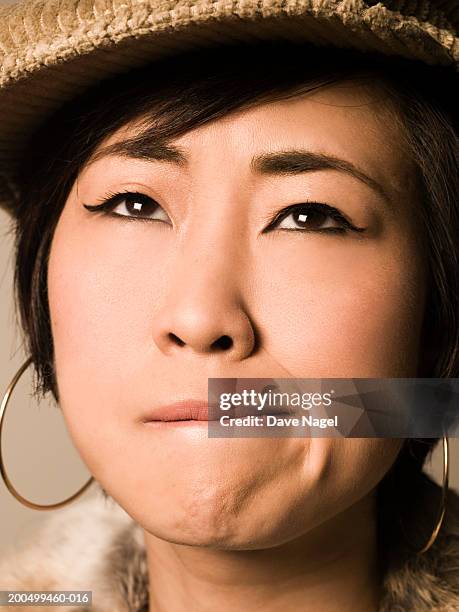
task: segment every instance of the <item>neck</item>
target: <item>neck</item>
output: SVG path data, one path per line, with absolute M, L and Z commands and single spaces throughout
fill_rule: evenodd
M 149 569 L 150 595 L 149 612 L 196 612 L 209 609 L 217 609 L 221 612 L 240 610 L 260 610 L 272 612 L 301 609 L 325 612 L 377 612 L 380 598 L 380 579 L 377 561 L 376 538 L 375 499 L 371 494 L 337 516 L 298 538 L 276 547 L 259 550 L 233 550 L 211 549 L 167 542 L 149 533 L 144 533 Z

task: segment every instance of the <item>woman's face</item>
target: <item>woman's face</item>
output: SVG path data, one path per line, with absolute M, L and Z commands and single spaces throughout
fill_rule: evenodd
M 49 300 L 60 403 L 73 440 L 94 477 L 148 532 L 171 542 L 236 549 L 270 547 L 303 535 L 363 499 L 376 485 L 396 458 L 401 439 L 274 438 L 208 438 L 206 421 L 180 426 L 151 427 L 142 421 L 148 410 L 188 398 L 207 400 L 208 377 L 315 377 L 416 377 L 425 289 L 424 265 L 418 244 L 417 201 L 411 165 L 402 149 L 399 131 L 393 117 L 375 93 L 351 83 L 332 86 L 298 98 L 261 104 L 200 127 L 171 142 L 177 150 L 166 152 L 150 142 L 150 160 L 128 151 L 101 155 L 102 149 L 135 135 L 135 125 L 126 126 L 99 146 L 97 159 L 83 169 L 67 200 L 52 240 L 48 275 Z M 111 210 L 119 217 L 85 209 L 116 192 L 141 192 L 142 198 L 117 200 Z M 352 225 L 344 232 L 345 223 L 324 212 L 305 217 L 307 203 L 319 203 L 335 208 Z M 302 204 L 302 209 L 278 216 L 288 207 Z M 214 342 L 227 335 L 233 343 Z

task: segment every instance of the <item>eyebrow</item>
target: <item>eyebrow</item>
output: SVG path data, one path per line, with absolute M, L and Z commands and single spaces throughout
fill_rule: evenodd
M 251 159 L 250 168 L 256 174 L 269 176 L 290 175 L 297 175 L 312 171 L 329 170 L 335 170 L 352 176 L 368 186 L 390 204 L 391 200 L 383 186 L 377 181 L 349 161 L 329 154 L 302 149 L 292 149 L 258 154 Z M 174 144 L 161 141 L 155 141 L 150 138 L 145 138 L 141 136 L 116 142 L 97 151 L 88 161 L 87 166 L 106 156 L 120 156 L 152 162 L 157 161 L 167 162 L 183 167 L 188 166 L 188 158 L 184 150 Z

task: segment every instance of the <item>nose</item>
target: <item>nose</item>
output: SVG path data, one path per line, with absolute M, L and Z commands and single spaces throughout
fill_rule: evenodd
M 195 255 L 190 266 L 190 258 L 183 257 L 180 269 L 176 266 L 169 288 L 169 293 L 160 310 L 155 317 L 153 334 L 156 345 L 165 355 L 192 353 L 198 355 L 214 355 L 219 354 L 221 358 L 232 361 L 243 360 L 252 354 L 255 349 L 256 339 L 254 325 L 241 296 L 238 271 L 230 254 L 227 250 L 224 257 L 200 257 Z

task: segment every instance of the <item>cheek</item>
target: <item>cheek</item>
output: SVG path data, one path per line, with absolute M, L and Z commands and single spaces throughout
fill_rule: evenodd
M 152 375 L 151 351 L 153 344 L 151 322 L 155 315 L 156 295 L 162 293 L 165 282 L 160 260 L 153 255 L 147 259 L 139 257 L 139 253 L 151 252 L 151 244 L 141 244 L 136 250 L 132 246 L 135 237 L 126 230 L 120 233 L 121 223 L 89 223 L 81 230 L 72 215 L 72 210 L 64 210 L 53 237 L 48 268 L 48 291 L 56 372 L 61 405 L 69 430 L 84 458 L 96 463 L 99 457 L 97 450 L 106 438 L 115 440 L 114 434 L 121 421 L 129 424 L 129 414 L 135 414 L 138 407 L 134 405 L 133 387 L 143 394 L 139 403 L 144 409 L 153 396 L 152 391 L 158 383 Z
M 289 373 L 294 376 L 341 377 L 385 377 L 414 376 L 418 356 L 424 297 L 424 280 L 420 264 L 413 256 L 414 249 L 407 241 L 402 245 L 395 239 L 373 244 L 323 236 L 312 238 L 309 242 L 272 248 L 257 273 L 262 278 L 256 298 L 266 306 L 261 312 L 260 328 L 267 329 L 267 348 L 271 354 L 276 356 Z

